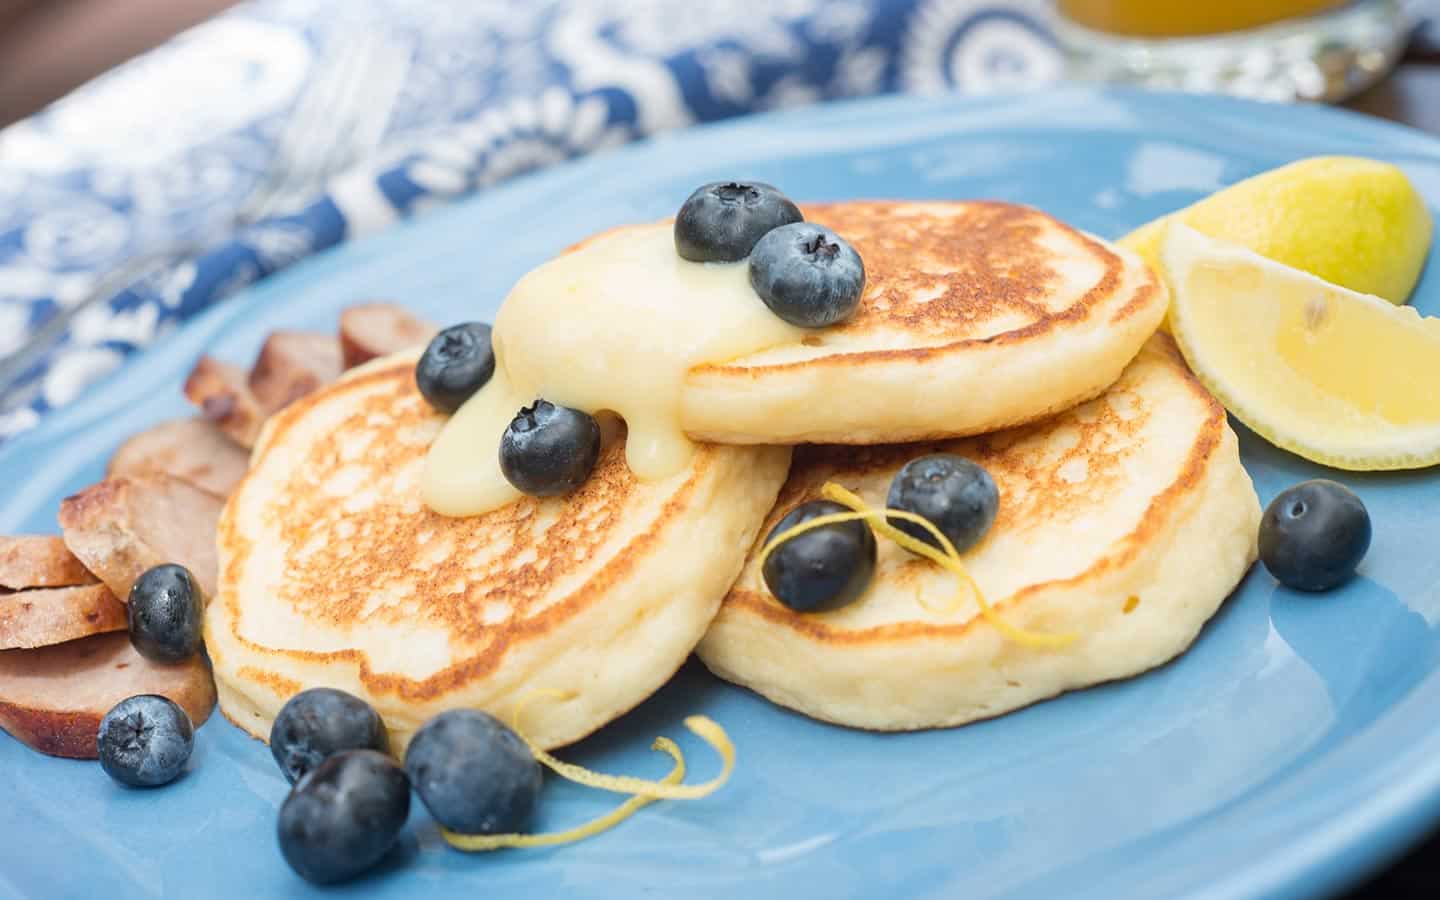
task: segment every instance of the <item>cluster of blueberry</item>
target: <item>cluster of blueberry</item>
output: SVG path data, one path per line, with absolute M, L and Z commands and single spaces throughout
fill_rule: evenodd
M 734 263 L 747 259 L 749 280 L 760 299 L 783 321 L 802 328 L 823 328 L 848 320 L 858 308 L 866 282 L 864 263 L 851 245 L 828 227 L 806 222 L 797 206 L 771 185 L 760 183 L 716 182 L 697 188 L 683 204 L 674 222 L 675 249 L 682 258 L 696 262 Z
M 296 872 L 313 883 L 328 884 L 348 880 L 375 866 L 392 849 L 409 814 L 412 787 L 435 820 L 447 830 L 465 834 L 519 833 L 525 829 L 537 804 L 542 781 L 541 768 L 527 745 L 516 733 L 489 714 L 473 710 L 451 710 L 433 717 L 413 736 L 401 765 L 389 753 L 387 732 L 378 714 L 365 701 L 337 689 L 314 688 L 293 696 L 273 722 L 270 740 L 271 752 L 284 775 L 294 786 L 279 812 L 278 839 L 283 856 Z
M 863 262 L 853 247 L 831 229 L 805 221 L 798 207 L 771 185 L 760 183 L 716 182 L 697 188 L 683 204 L 674 223 L 674 241 L 678 256 L 697 263 L 738 263 L 748 259 L 749 283 L 769 309 L 785 322 L 803 328 L 824 328 L 848 320 L 859 307 L 866 280 Z M 574 490 L 587 479 L 599 457 L 602 434 L 594 418 L 585 412 L 539 400 L 519 411 L 503 434 L 499 451 L 501 471 L 513 487 L 530 496 L 559 496 Z M 446 328 L 432 340 L 417 363 L 416 380 L 420 392 L 436 410 L 451 414 L 492 378 L 496 364 L 489 325 L 471 321 Z
M 876 569 L 877 545 L 871 529 L 863 520 L 829 523 L 794 535 L 781 541 L 763 562 L 762 575 L 768 589 L 786 607 L 801 612 L 830 611 L 847 605 L 862 596 Z M 999 491 L 993 479 L 983 467 L 963 457 L 950 454 L 930 454 L 908 462 L 893 478 L 887 497 L 887 509 L 913 513 L 929 521 L 962 553 L 977 544 L 994 523 L 999 507 Z M 818 517 L 849 512 L 849 508 L 828 500 L 813 500 L 794 507 L 775 526 L 766 539 L 767 546 L 803 523 Z M 939 550 L 939 542 L 917 523 L 890 516 L 887 524 Z
M 1294 589 L 1314 592 L 1330 590 L 1351 578 L 1368 551 L 1372 533 L 1368 512 L 1358 496 L 1337 482 L 1318 479 L 1297 484 L 1275 497 L 1262 517 L 1258 540 L 1260 560 L 1280 583 Z M 768 534 L 765 544 L 774 546 L 761 567 L 766 586 L 781 604 L 800 613 L 836 610 L 857 600 L 867 588 L 876 568 L 877 546 L 871 527 L 861 520 L 833 522 L 786 536 L 798 526 L 820 517 L 850 512 L 850 508 L 828 500 L 812 500 L 792 508 Z M 908 462 L 894 477 L 887 498 L 887 509 L 913 513 L 929 521 L 962 553 L 979 542 L 991 527 L 998 511 L 999 493 L 991 476 L 980 465 L 957 455 L 931 454 Z M 915 523 L 889 516 L 887 524 L 939 550 L 935 537 Z
M 501 472 L 516 489 L 530 496 L 559 496 L 573 491 L 587 479 L 599 458 L 602 434 L 594 417 L 582 411 L 539 399 L 519 411 L 503 433 L 499 453 Z M 492 378 L 496 364 L 491 341 L 491 326 L 469 321 L 446 328 L 436 335 L 417 362 L 416 380 L 420 393 L 439 412 L 453 413 Z
M 408 816 L 412 786 L 436 821 L 449 830 L 470 835 L 523 832 L 537 803 L 542 780 L 540 766 L 522 738 L 491 715 L 473 710 L 450 710 L 431 719 L 413 736 L 402 766 L 389 755 L 387 731 L 379 715 L 365 701 L 337 689 L 317 688 L 298 693 L 283 707 L 273 724 L 269 744 L 281 771 L 294 787 L 279 811 L 278 836 L 283 856 L 300 875 L 317 884 L 347 880 L 374 866 L 392 848 Z M 108 776 L 133 787 L 155 787 L 173 782 L 183 772 L 193 750 L 194 725 L 182 707 L 166 697 L 146 694 L 124 699 L 104 716 L 97 737 L 99 761 Z M 134 648 L 149 660 L 171 664 L 187 660 L 202 649 L 203 597 L 191 573 L 181 565 L 165 564 L 148 570 L 136 582 L 128 598 L 129 634 Z
M 133 787 L 153 787 L 169 783 L 181 774 L 193 750 L 193 723 L 183 708 L 168 698 L 147 693 L 122 700 L 102 718 L 97 738 L 98 759 L 105 772 L 116 780 Z M 127 600 L 127 622 L 131 643 L 140 656 L 164 664 L 180 663 L 200 652 L 202 643 L 203 597 L 191 573 L 181 565 L 165 564 L 147 570 L 135 582 Z

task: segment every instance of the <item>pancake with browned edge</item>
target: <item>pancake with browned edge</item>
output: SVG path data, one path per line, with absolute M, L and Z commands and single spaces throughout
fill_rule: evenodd
M 589 481 L 566 498 L 523 499 L 487 515 L 447 518 L 426 508 L 419 488 L 426 450 L 445 419 L 426 404 L 414 385 L 414 353 L 377 360 L 277 413 L 262 432 L 250 470 L 224 509 L 219 528 L 220 586 L 207 611 L 206 638 L 224 715 L 261 739 L 286 699 L 304 688 L 329 685 L 362 696 L 380 712 L 400 749 L 425 719 L 447 708 L 472 707 L 508 715 L 514 702 L 535 690 L 559 690 L 568 697 L 533 703 L 526 717 L 526 736 L 545 748 L 582 738 L 639 703 L 672 675 L 699 641 L 736 574 L 787 472 L 788 448 L 700 446 L 690 465 L 671 479 L 639 483 L 624 465 L 622 436 L 608 442 Z
M 1047 421 L 990 435 L 942 444 L 801 448 L 763 535 L 795 505 L 817 496 L 827 480 L 858 492 L 871 506 L 883 507 L 891 479 L 905 462 L 930 451 L 956 452 L 984 465 L 998 484 L 1001 507 L 991 531 L 963 557 L 969 573 L 1009 623 L 1029 631 L 1079 636 L 1063 649 L 1042 649 L 1012 640 L 981 618 L 971 594 L 952 606 L 960 587 L 956 576 L 881 539 L 875 578 L 859 600 L 834 612 L 803 614 L 784 608 L 768 593 L 752 558 L 697 651 L 714 673 L 815 718 L 868 729 L 903 730 L 956 725 L 1006 712 L 1058 693 L 1143 672 L 1182 653 L 1255 560 L 1260 507 L 1222 408 L 1189 373 L 1170 339 L 1157 335 L 1106 394 Z
M 803 206 L 806 218 L 832 228 L 855 246 L 864 260 L 868 282 L 858 313 L 844 324 L 806 332 L 785 343 L 736 359 L 712 361 L 689 370 L 681 396 L 680 424 L 692 437 L 724 443 L 891 443 L 978 434 L 1039 419 L 1095 396 L 1111 384 L 1161 322 L 1169 300 L 1163 284 L 1137 256 L 1028 207 L 998 202 L 853 202 Z

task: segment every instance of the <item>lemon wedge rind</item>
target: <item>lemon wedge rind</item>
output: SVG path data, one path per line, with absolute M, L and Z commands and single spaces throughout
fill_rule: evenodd
M 1166 230 L 1161 266 L 1173 296 L 1169 323 L 1186 361 L 1202 382 L 1237 419 L 1271 443 L 1316 463 L 1353 471 L 1412 469 L 1440 464 L 1440 319 L 1421 317 L 1414 309 L 1350 290 L 1198 232 L 1180 222 L 1171 222 Z

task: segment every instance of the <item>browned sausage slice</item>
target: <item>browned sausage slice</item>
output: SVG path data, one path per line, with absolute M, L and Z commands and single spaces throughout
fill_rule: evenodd
M 91 584 L 97 580 L 70 551 L 60 536 L 44 535 L 23 535 L 11 537 L 0 536 L 0 588 L 15 590 L 38 587 L 54 587 Z
M 266 417 L 292 402 L 336 380 L 341 373 L 341 351 L 338 339 L 332 335 L 297 331 L 275 331 L 268 336 L 249 376 L 248 385 Z
M 95 584 L 55 588 L 42 588 L 0 593 L 0 650 L 44 647 L 98 634 L 127 629 L 126 607 L 104 584 Z
M 239 367 L 202 355 L 183 384 L 185 396 L 198 407 L 205 418 L 213 423 L 238 444 L 247 449 L 253 446 L 265 416 L 249 385 L 246 373 Z
M 216 531 L 223 500 L 179 479 L 167 475 L 149 474 L 112 477 L 89 487 L 62 501 L 59 518 L 67 547 L 122 600 L 127 599 L 133 582 L 147 569 L 163 563 L 176 563 L 188 567 L 207 597 L 213 595 L 216 581 Z
M 436 326 L 415 316 L 403 308 L 394 304 L 378 302 L 352 306 L 345 309 L 340 315 L 340 341 L 345 369 L 349 369 L 373 359 L 428 343 L 438 330 Z
M 107 476 L 159 473 L 176 477 L 217 496 L 226 498 L 248 469 L 249 453 L 211 422 L 200 418 L 165 421 L 127 440 L 111 457 L 107 470 Z
M 87 759 L 97 758 L 96 740 L 101 719 L 119 701 L 140 694 L 161 694 L 181 705 L 197 727 L 207 719 L 215 703 L 215 689 L 209 668 L 201 654 L 173 667 L 144 660 L 132 647 L 127 634 L 117 633 L 86 638 L 40 649 L 0 651 L 0 727 L 33 749 L 50 755 Z

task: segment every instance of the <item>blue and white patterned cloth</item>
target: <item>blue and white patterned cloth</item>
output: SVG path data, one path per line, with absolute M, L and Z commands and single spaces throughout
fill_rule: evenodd
M 660 131 L 754 111 L 885 92 L 988 92 L 1042 84 L 1060 76 L 1061 56 L 1051 37 L 1044 0 L 482 0 L 255 0 L 191 31 L 81 89 L 30 120 L 0 131 L 0 376 L 0 441 L 27 429 L 162 334 L 263 276 L 344 240 L 376 231 L 397 219 L 525 172 Z M 236 215 L 273 174 L 277 146 L 297 146 L 286 132 L 301 126 L 345 133 L 348 146 L 322 167 L 284 214 L 237 226 Z M 112 297 L 77 308 L 128 260 L 188 243 L 191 251 Z M 338 90 L 323 98 L 305 88 L 328 68 L 341 64 L 364 71 L 364 82 L 351 86 L 366 102 L 346 104 Z M 308 107 L 351 110 L 337 122 L 302 122 Z

